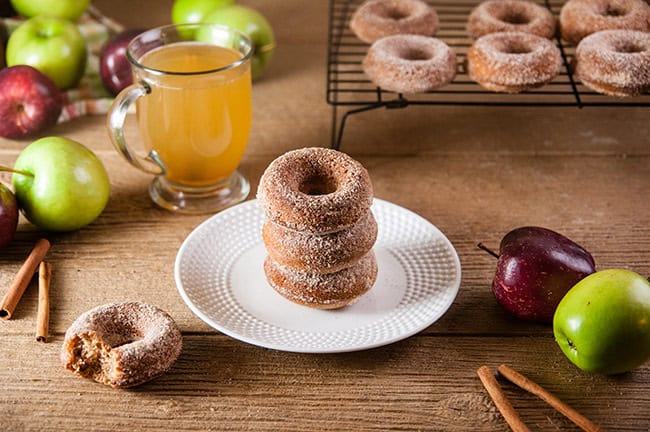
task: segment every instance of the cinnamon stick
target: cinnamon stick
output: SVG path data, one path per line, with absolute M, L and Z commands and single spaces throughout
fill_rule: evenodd
M 563 402 L 553 394 L 507 365 L 504 364 L 498 367 L 498 372 L 507 379 L 521 388 L 537 396 L 561 413 L 578 426 L 584 431 L 589 432 L 601 432 L 602 429 L 572 408 Z
M 514 432 L 529 432 L 528 428 L 523 422 L 508 400 L 489 367 L 483 365 L 476 371 L 483 385 L 498 409 L 512 430 Z
M 0 319 L 7 320 L 11 318 L 16 307 L 23 295 L 41 261 L 43 260 L 50 247 L 49 241 L 45 239 L 39 239 L 24 263 L 16 275 L 12 284 L 0 303 Z
M 39 296 L 37 320 L 36 340 L 39 342 L 47 342 L 49 326 L 50 304 L 50 297 L 49 293 L 51 277 L 52 267 L 50 263 L 43 261 L 39 265 Z

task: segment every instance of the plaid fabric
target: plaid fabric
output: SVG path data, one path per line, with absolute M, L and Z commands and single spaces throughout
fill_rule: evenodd
M 91 7 L 85 15 L 81 17 L 77 25 L 81 33 L 87 41 L 88 59 L 85 72 L 77 88 L 64 92 L 64 107 L 59 119 L 59 123 L 68 121 L 86 115 L 99 115 L 106 114 L 113 100 L 113 96 L 104 89 L 99 73 L 99 56 L 102 45 L 109 37 L 123 29 L 121 25 L 104 16 L 98 11 Z M 17 18 L 9 18 L 4 21 L 10 33 L 19 26 L 22 20 Z

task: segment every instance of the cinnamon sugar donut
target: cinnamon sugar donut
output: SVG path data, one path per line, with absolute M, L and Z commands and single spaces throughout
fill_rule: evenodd
M 588 35 L 603 30 L 615 29 L 648 31 L 650 24 L 650 6 L 643 0 L 569 0 L 562 8 L 560 14 L 560 28 L 563 39 L 571 43 L 575 44 Z
M 576 50 L 575 61 L 575 75 L 587 86 L 598 92 L 613 96 L 632 96 L 642 94 L 650 90 L 650 34 L 645 32 L 624 30 L 606 30 L 589 35 L 580 42 Z
M 553 38 L 555 31 L 555 19 L 552 14 L 547 8 L 527 0 L 489 0 L 480 4 L 471 12 L 468 20 L 467 29 L 470 37 L 475 39 L 479 37 L 490 33 L 519 31 L 533 34 L 547 38 Z
M 349 228 L 334 233 L 323 235 L 318 235 L 290 230 L 272 222 L 266 222 L 263 227 L 262 236 L 267 250 L 272 259 L 280 264 L 297 270 L 323 274 L 339 271 L 356 263 L 364 255 L 370 251 L 376 239 L 378 228 L 373 213 L 369 210 L 360 220 Z
M 383 89 L 400 93 L 420 93 L 441 87 L 452 81 L 456 73 L 456 56 L 453 50 L 439 39 L 416 35 L 397 35 L 383 38 L 373 43 L 363 61 L 363 69 L 368 76 L 375 84 Z
M 438 31 L 439 21 L 436 11 L 421 0 L 369 0 L 362 4 L 354 13 L 350 23 L 351 30 L 363 41 L 370 43 L 387 36 L 399 34 L 415 34 L 427 36 L 432 36 Z
M 155 378 L 169 370 L 179 356 L 182 348 L 182 337 L 180 331 L 171 317 L 163 311 L 151 305 L 131 302 L 99 306 L 84 313 L 76 319 L 66 333 L 61 353 L 61 359 L 65 368 L 81 376 L 115 388 L 123 388 L 135 386 Z
M 490 33 L 477 39 L 468 51 L 467 62 L 469 77 L 487 89 L 496 92 L 516 93 L 541 86 L 550 81 L 561 72 L 562 62 L 560 51 L 553 42 L 543 37 L 521 32 Z
M 352 304 L 371 288 L 376 279 L 377 271 L 377 265 L 374 253 L 370 252 L 363 257 L 353 266 L 334 273 L 322 274 L 299 271 L 279 264 L 268 256 L 264 263 L 264 269 L 268 282 L 278 293 L 292 302 L 313 308 L 324 309 L 336 309 Z
M 273 161 L 263 173 L 258 190 L 257 196 L 268 220 L 295 231 L 301 231 L 316 234 L 328 234 L 350 227 L 366 214 L 372 202 L 373 192 L 368 172 L 360 163 L 344 153 L 331 149 L 315 147 L 301 149 L 288 152 Z

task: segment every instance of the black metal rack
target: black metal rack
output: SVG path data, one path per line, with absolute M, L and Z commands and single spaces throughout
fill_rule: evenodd
M 456 77 L 452 83 L 438 90 L 408 96 L 380 89 L 369 80 L 363 71 L 362 63 L 369 45 L 359 40 L 349 28 L 349 22 L 352 15 L 363 0 L 330 0 L 327 71 L 327 101 L 332 107 L 332 126 L 331 147 L 339 149 L 347 119 L 352 115 L 380 108 L 395 109 L 415 105 L 439 105 L 561 107 L 572 106 L 578 108 L 612 106 L 650 106 L 650 94 L 631 98 L 616 98 L 599 94 L 582 85 L 574 79 L 569 66 L 576 48 L 565 44 L 557 35 L 555 40 L 563 56 L 564 69 L 560 75 L 543 87 L 518 94 L 503 94 L 491 92 L 484 89 L 470 79 L 465 70 L 465 59 L 472 42 L 466 34 L 465 26 L 470 12 L 482 0 L 428 0 L 429 4 L 436 9 L 440 19 L 440 28 L 436 36 L 444 41 L 456 51 L 458 61 Z M 548 8 L 557 17 L 564 2 L 560 0 L 536 0 Z M 339 120 L 338 107 L 348 108 Z

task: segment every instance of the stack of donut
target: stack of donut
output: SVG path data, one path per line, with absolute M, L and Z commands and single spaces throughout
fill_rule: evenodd
M 262 234 L 268 255 L 264 263 L 264 271 L 269 284 L 282 296 L 295 303 L 318 309 L 336 309 L 350 304 L 357 300 L 373 286 L 377 273 L 377 265 L 372 249 L 377 236 L 377 224 L 370 209 L 373 196 L 372 186 L 367 171 L 361 164 L 344 153 L 324 148 L 306 148 L 288 152 L 272 162 L 265 171 L 260 181 L 257 196 L 266 216 Z

